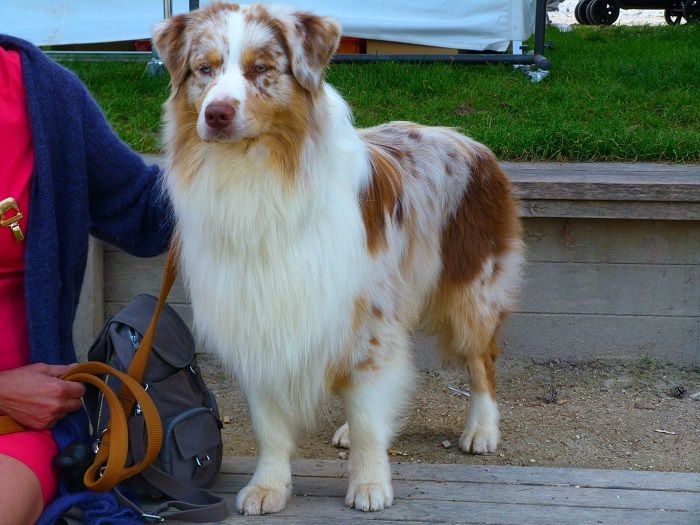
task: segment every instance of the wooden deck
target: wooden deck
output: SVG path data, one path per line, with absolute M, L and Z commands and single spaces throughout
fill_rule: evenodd
M 395 499 L 392 508 L 373 513 L 364 513 L 344 507 L 344 498 L 347 482 L 345 461 L 298 460 L 293 462 L 294 490 L 288 505 L 281 513 L 259 517 L 244 517 L 235 512 L 235 494 L 249 481 L 255 462 L 253 458 L 228 458 L 224 460 L 221 476 L 213 489 L 224 496 L 232 513 L 224 524 L 295 525 L 374 524 L 378 525 L 419 524 L 582 524 L 647 525 L 700 524 L 700 474 L 682 473 L 527 467 L 457 465 L 393 464 Z

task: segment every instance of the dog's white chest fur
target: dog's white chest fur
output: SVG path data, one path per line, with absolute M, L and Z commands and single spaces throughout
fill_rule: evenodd
M 253 154 L 239 159 L 240 165 L 233 167 L 226 155 L 213 153 L 202 164 L 185 192 L 171 186 L 182 235 L 183 266 L 190 290 L 197 331 L 236 371 L 245 370 L 238 380 L 254 381 L 279 388 L 284 376 L 316 378 L 316 390 L 322 387 L 323 375 L 317 372 L 336 357 L 349 333 L 353 303 L 368 266 L 364 242 L 364 231 L 353 181 L 347 174 L 330 173 L 322 182 L 285 184 L 278 176 L 260 169 Z

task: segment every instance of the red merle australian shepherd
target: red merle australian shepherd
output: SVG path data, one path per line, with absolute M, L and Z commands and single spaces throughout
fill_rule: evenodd
M 341 28 L 333 19 L 279 7 L 221 3 L 165 21 L 156 27 L 154 41 L 171 75 L 172 93 L 165 105 L 164 138 L 167 151 L 167 187 L 175 207 L 181 238 L 181 266 L 191 295 L 197 334 L 218 353 L 245 393 L 259 447 L 258 465 L 249 484 L 238 494 L 237 507 L 245 515 L 281 511 L 291 493 L 290 459 L 300 432 L 312 427 L 322 404 L 333 391 L 342 397 L 348 422 L 337 430 L 334 442 L 351 447 L 346 505 L 369 512 L 392 506 L 393 494 L 387 450 L 410 400 L 415 376 L 410 347 L 411 336 L 417 329 L 436 336 L 443 360 L 468 370 L 471 382 L 471 406 L 459 444 L 462 451 L 480 454 L 495 451 L 499 437 L 499 416 L 495 397 L 494 362 L 498 354 L 497 333 L 514 301 L 523 260 L 521 229 L 510 184 L 488 148 L 450 129 L 400 121 L 360 130 L 354 128 L 350 110 L 338 92 L 324 81 L 324 72 L 339 42 Z

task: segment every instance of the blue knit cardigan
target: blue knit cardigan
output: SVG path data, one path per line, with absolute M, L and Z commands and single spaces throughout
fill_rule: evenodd
M 134 255 L 145 257 L 154 256 L 166 250 L 173 230 L 173 215 L 169 201 L 163 195 L 158 166 L 148 166 L 113 132 L 99 108 L 76 76 L 50 59 L 40 50 L 28 42 L 0 34 L 0 47 L 20 51 L 34 149 L 35 163 L 31 187 L 29 222 L 26 229 L 25 252 L 25 290 L 31 362 L 62 364 L 76 362 L 76 356 L 72 339 L 72 327 L 86 265 L 89 233 Z M 60 451 L 73 442 L 87 440 L 87 422 L 81 410 L 61 420 L 52 430 Z M 96 501 L 95 495 L 66 495 L 63 485 L 56 504 L 48 508 L 41 522 L 51 523 L 54 518 L 48 515 L 53 506 L 54 514 L 69 503 L 81 500 Z M 98 517 L 90 519 L 87 503 L 85 523 L 101 523 Z M 111 513 L 108 501 L 101 501 L 104 513 Z M 114 516 L 103 523 L 116 523 Z M 102 513 L 92 504 L 92 512 Z

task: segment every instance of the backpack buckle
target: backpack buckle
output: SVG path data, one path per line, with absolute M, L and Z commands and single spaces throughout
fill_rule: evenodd
M 156 515 L 144 513 L 142 513 L 142 517 L 146 522 L 153 523 L 161 523 L 167 521 L 163 517 Z
M 205 468 L 211 465 L 212 463 L 210 456 L 209 456 L 207 452 L 204 459 L 200 458 L 199 456 L 195 456 L 195 461 L 197 464 L 198 468 Z
M 213 463 L 208 453 L 202 458 L 199 456 L 195 456 L 196 466 L 193 473 L 192 479 L 195 480 L 199 479 L 207 470 Z
M 134 414 L 137 415 L 141 415 L 142 413 L 142 409 L 139 403 L 136 403 L 134 407 Z M 150 384 L 146 383 L 143 388 L 144 388 L 144 392 L 147 392 L 149 385 Z

